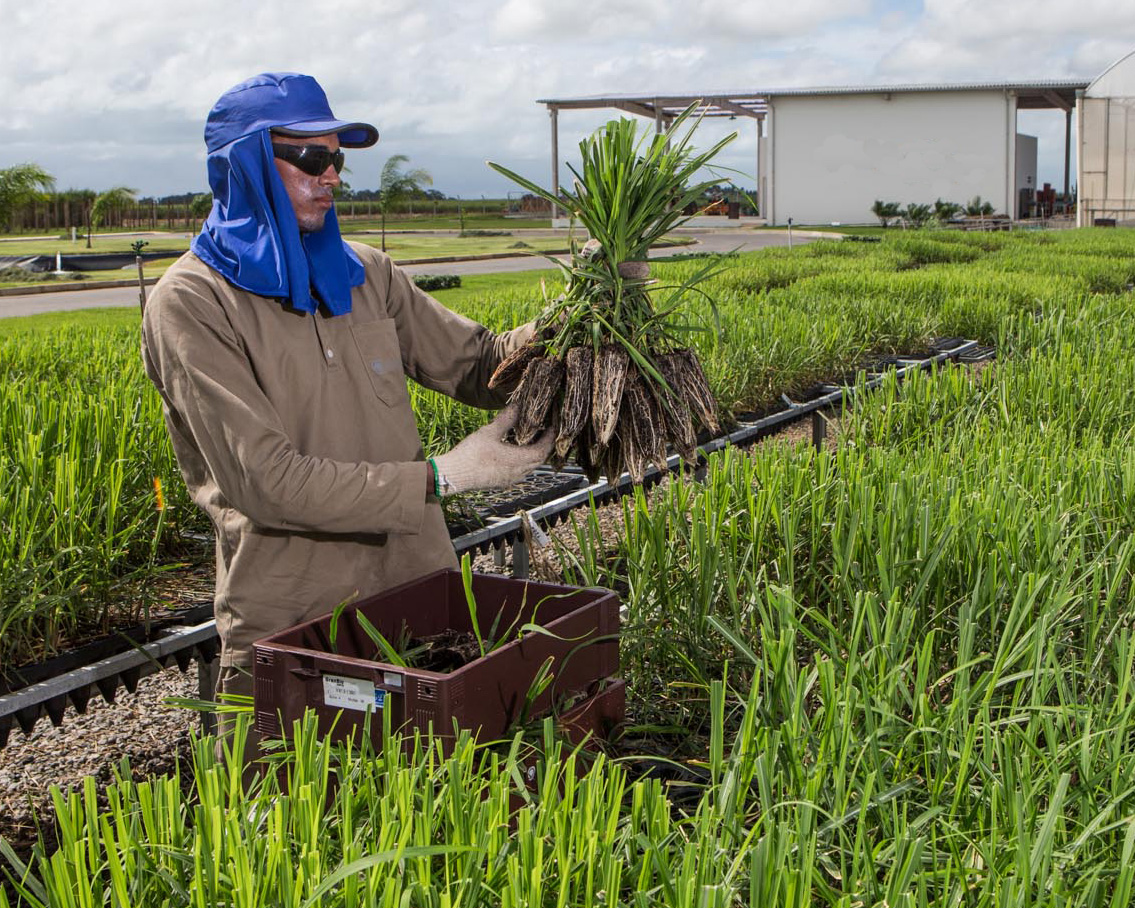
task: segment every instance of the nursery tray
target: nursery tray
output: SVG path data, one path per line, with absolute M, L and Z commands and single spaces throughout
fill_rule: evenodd
M 362 728 L 370 713 L 370 735 L 376 747 L 381 747 L 382 725 L 377 711 L 386 711 L 392 729 L 407 732 L 431 729 L 438 735 L 452 737 L 456 728 L 472 731 L 483 740 L 502 735 L 519 720 L 542 716 L 568 696 L 593 693 L 598 682 L 618 674 L 619 598 L 613 591 L 542 583 L 484 574 L 472 574 L 478 628 L 487 640 L 495 624 L 498 638 L 507 641 L 450 672 L 403 666 L 385 660 L 359 618 L 360 614 L 389 641 L 414 640 L 453 631 L 466 634 L 475 628 L 459 571 L 440 571 L 344 608 L 336 621 L 331 613 L 256 642 L 254 649 L 255 728 L 264 735 L 278 737 L 310 707 L 317 715 L 320 731 L 342 741 Z M 529 692 L 546 662 L 554 681 L 529 703 Z M 519 632 L 525 624 L 538 625 L 547 632 Z
M 588 484 L 584 476 L 578 473 L 537 470 L 512 487 L 491 492 L 475 493 L 458 498 L 446 515 L 450 536 L 454 538 L 484 527 L 497 517 L 510 517 L 520 510 L 534 508 L 584 487 Z

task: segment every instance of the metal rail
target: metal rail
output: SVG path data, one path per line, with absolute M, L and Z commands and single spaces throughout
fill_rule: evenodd
M 61 725 L 67 704 L 71 703 L 79 713 L 84 713 L 91 696 L 96 689 L 109 704 L 113 702 L 120 684 L 133 694 L 140 679 L 166 668 L 173 660 L 183 672 L 188 669 L 190 661 L 197 660 L 202 684 L 211 673 L 219 648 L 214 620 L 196 625 L 176 628 L 156 641 L 137 645 L 134 649 L 98 661 L 0 697 L 0 748 L 6 745 L 14 721 L 28 736 L 44 712 L 55 726 Z M 212 687 L 201 691 L 202 697 L 211 700 L 214 696 Z
M 174 661 L 183 672 L 194 659 L 198 664 L 200 699 L 213 699 L 218 645 L 214 620 L 193 626 L 176 628 L 161 638 L 0 697 L 0 749 L 6 745 L 14 723 L 29 735 L 45 712 L 55 726 L 61 726 L 68 702 L 83 714 L 95 689 L 111 704 L 120 685 L 133 694 L 139 679 L 161 670 Z M 626 472 L 613 481 L 604 479 L 512 516 L 494 519 L 489 525 L 453 539 L 456 554 L 477 550 L 485 554 L 492 548 L 503 555 L 505 545 L 513 548 L 513 576 L 526 577 L 530 558 L 522 524 L 528 519 L 553 527 L 575 509 L 604 502 L 629 492 L 633 485 Z M 855 388 L 824 385 L 820 397 L 797 403 L 784 396 L 785 409 L 741 426 L 734 431 L 699 446 L 699 461 L 704 465 L 705 457 L 730 445 L 748 446 L 782 426 L 813 413 L 813 442 L 818 445 L 824 437 L 824 422 L 819 415 L 822 410 L 835 407 L 854 394 Z M 973 360 L 989 358 L 993 351 L 973 341 L 961 341 L 931 356 L 917 359 L 895 358 L 893 372 L 901 379 L 915 370 L 926 370 L 950 360 Z M 872 372 L 864 387 L 874 390 L 883 380 L 886 372 Z M 668 472 L 682 470 L 681 456 L 674 454 L 667 459 Z M 663 474 L 654 466 L 646 472 L 646 485 L 660 481 Z

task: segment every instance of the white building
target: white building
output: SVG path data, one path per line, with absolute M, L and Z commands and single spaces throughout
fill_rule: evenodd
M 756 163 L 760 212 L 768 223 L 869 223 L 874 202 L 933 203 L 936 199 L 964 203 L 977 196 L 1012 218 L 1027 215 L 1036 179 L 1036 139 L 1018 135 L 1017 112 L 1023 109 L 1060 109 L 1066 113 L 1064 190 L 1067 196 L 1072 147 L 1071 124 L 1077 98 L 1090 84 L 1084 81 L 1064 81 L 796 89 L 655 96 L 641 94 L 541 100 L 551 115 L 553 162 L 558 162 L 558 116 L 562 110 L 610 107 L 654 119 L 659 130 L 695 100 L 704 115 L 756 119 Z M 1135 136 L 1135 114 L 1126 120 L 1125 136 Z M 1135 166 L 1124 172 L 1126 181 L 1135 180 Z M 553 167 L 553 186 L 559 186 L 558 164 Z M 1130 103 L 1123 111 L 1134 114 Z
M 1017 135 L 1017 110 L 1022 107 L 1061 106 L 1071 111 L 1076 90 L 1085 83 L 1054 82 L 1006 85 L 902 86 L 884 90 L 858 88 L 769 93 L 768 138 L 762 145 L 760 188 L 765 191 L 764 214 L 770 223 L 866 222 L 875 200 L 929 204 L 938 199 L 964 203 L 978 195 L 998 211 L 1015 218 L 1028 213 L 1029 195 L 1022 204 L 1019 175 L 1032 178 L 1035 190 L 1036 138 Z

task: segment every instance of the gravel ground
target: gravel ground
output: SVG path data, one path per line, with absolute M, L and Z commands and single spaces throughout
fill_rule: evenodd
M 112 779 L 112 768 L 126 757 L 136 778 L 175 771 L 179 765 L 187 766 L 191 730 L 200 728 L 199 713 L 163 702 L 172 697 L 198 697 L 197 663 L 191 663 L 187 673 L 171 668 L 140 680 L 133 695 L 120 688 L 113 705 L 93 697 L 85 714 L 78 714 L 68 705 L 62 726 L 56 728 L 46 719 L 39 720 L 30 737 L 13 728 L 7 747 L 0 749 L 0 835 L 12 843 L 18 853 L 26 854 L 36 836 L 37 821 L 49 829 L 51 818 L 50 786 L 57 785 L 66 790 L 82 784 L 83 777 L 94 776 L 102 790 Z M 561 579 L 560 566 L 552 546 L 531 549 L 531 575 L 544 581 Z M 599 519 L 605 537 L 614 548 L 622 527 L 622 505 L 616 501 L 600 508 Z M 790 426 L 764 443 L 774 440 L 791 444 L 811 437 L 811 421 L 805 420 Z M 491 554 L 474 558 L 474 570 L 511 574 L 511 556 L 499 567 Z M 551 533 L 570 551 L 576 548 L 573 528 L 569 521 L 556 527 Z
M 120 688 L 113 704 L 92 697 L 85 714 L 79 714 L 69 705 L 62 725 L 56 728 L 46 719 L 40 719 L 29 736 L 14 728 L 6 747 L 0 750 L 0 834 L 24 854 L 36 836 L 36 820 L 48 825 L 52 815 L 49 788 L 55 784 L 67 790 L 81 784 L 84 776 L 94 776 L 101 789 L 112 780 L 112 767 L 127 757 L 136 777 L 168 773 L 188 759 L 191 727 L 200 727 L 199 713 L 163 703 L 169 697 L 197 697 L 198 687 L 196 663 L 191 663 L 188 672 L 168 669 L 140 680 L 133 695 Z

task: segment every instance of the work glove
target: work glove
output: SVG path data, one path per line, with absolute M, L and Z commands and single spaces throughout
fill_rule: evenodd
M 546 430 L 531 443 L 522 446 L 502 440 L 517 422 L 518 410 L 516 404 L 509 404 L 490 422 L 465 438 L 447 453 L 434 458 L 438 490 L 441 495 L 456 494 L 473 490 L 506 488 L 517 483 L 533 470 L 547 460 L 554 442 L 554 433 Z

